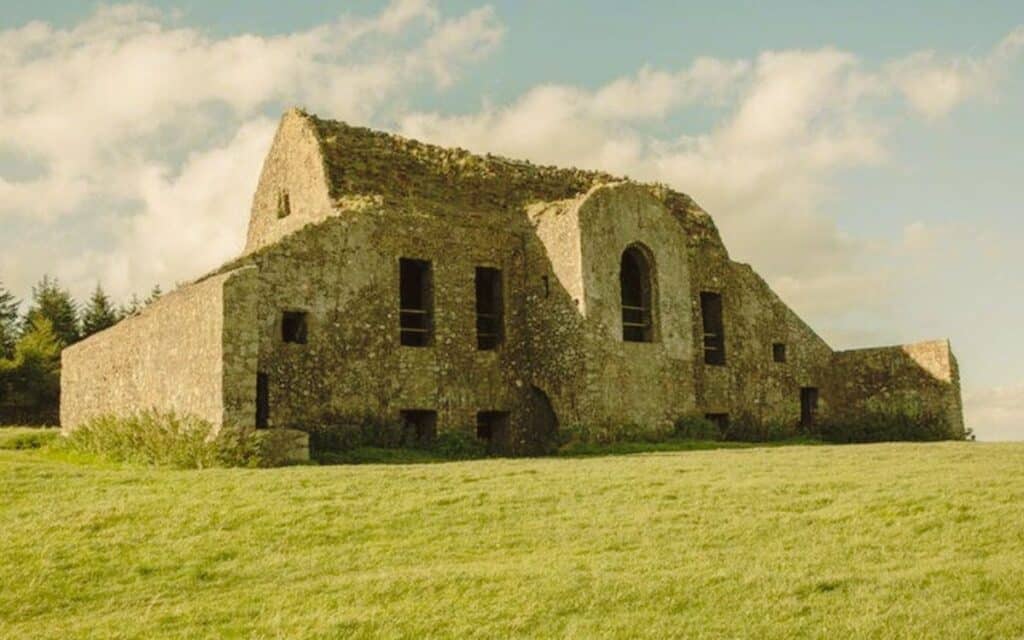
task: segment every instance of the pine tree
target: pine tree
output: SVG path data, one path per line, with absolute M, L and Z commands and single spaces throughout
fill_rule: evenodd
M 75 343 L 80 337 L 80 332 L 77 305 L 68 291 L 61 288 L 58 280 L 45 274 L 43 279 L 32 289 L 33 299 L 30 307 L 24 318 L 22 332 L 26 334 L 33 330 L 36 321 L 40 318 L 45 318 L 51 323 L 53 332 L 60 343 L 66 346 Z
M 87 337 L 111 326 L 118 321 L 118 315 L 109 298 L 98 283 L 82 314 L 82 338 Z
M 148 306 L 157 301 L 161 297 L 163 293 L 161 288 L 159 284 L 155 284 L 149 295 L 144 302 L 144 306 Z
M 118 320 L 123 319 L 136 314 L 140 311 L 143 305 L 136 294 L 133 293 L 128 303 L 120 306 L 119 307 L 117 312 Z
M 60 389 L 60 354 L 63 344 L 53 330 L 52 322 L 43 315 L 37 314 L 31 325 L 18 341 L 15 350 L 14 357 L 10 360 L 0 360 L 0 396 L 5 396 L 4 401 L 12 401 L 21 406 L 39 408 L 55 407 L 58 401 Z
M 12 294 L 3 287 L 0 282 L 0 358 L 8 358 L 13 356 L 17 335 L 18 308 L 19 304 Z

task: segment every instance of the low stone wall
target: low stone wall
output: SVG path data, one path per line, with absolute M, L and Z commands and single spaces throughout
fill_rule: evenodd
M 963 434 L 964 426 L 958 365 L 947 339 L 913 344 L 838 352 L 834 354 L 829 388 L 825 397 L 829 399 L 827 414 L 835 417 L 852 416 L 869 412 L 927 411 L 945 416 L 950 434 Z
M 251 383 L 253 402 L 255 391 L 255 330 L 253 326 L 252 345 L 246 345 L 245 314 L 251 312 L 255 318 L 254 302 L 247 302 L 246 284 L 255 270 L 250 268 L 218 275 L 184 287 L 166 295 L 135 316 L 66 349 L 62 352 L 61 423 L 64 429 L 71 429 L 94 416 L 108 414 L 129 414 L 145 409 L 195 415 L 219 427 L 235 415 L 244 417 L 255 410 L 247 406 L 243 387 Z M 232 415 L 225 415 L 225 391 L 231 400 Z M 244 380 L 249 369 L 253 370 L 251 380 Z M 246 366 L 246 359 L 252 359 L 252 366 Z

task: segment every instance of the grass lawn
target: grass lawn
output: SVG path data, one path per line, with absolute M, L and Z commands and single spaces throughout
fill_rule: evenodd
M 1024 444 L 927 444 L 742 448 L 593 457 L 241 470 L 174 471 L 71 463 L 43 450 L 0 450 L 0 638 L 550 637 L 1001 638 L 1024 637 Z

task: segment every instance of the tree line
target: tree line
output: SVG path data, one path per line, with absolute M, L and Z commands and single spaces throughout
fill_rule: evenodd
M 87 337 L 112 326 L 126 317 L 134 314 L 163 295 L 158 284 L 143 301 L 134 294 L 126 305 L 115 305 L 99 283 L 84 305 L 80 305 L 56 278 L 45 275 L 32 289 L 32 297 L 23 314 L 20 301 L 0 283 L 0 424 L 53 422 L 58 412 L 60 385 L 60 354 L 63 349 Z

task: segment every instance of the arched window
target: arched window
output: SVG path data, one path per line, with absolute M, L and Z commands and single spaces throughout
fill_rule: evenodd
M 647 251 L 640 246 L 634 245 L 627 248 L 622 254 L 620 268 L 620 275 L 623 340 L 633 342 L 652 342 L 654 338 L 654 281 L 652 265 Z

